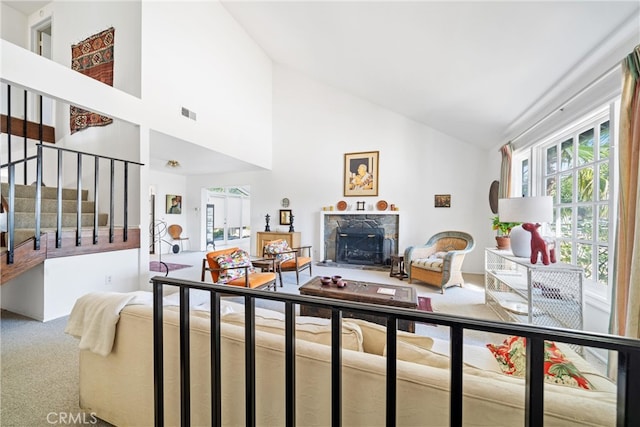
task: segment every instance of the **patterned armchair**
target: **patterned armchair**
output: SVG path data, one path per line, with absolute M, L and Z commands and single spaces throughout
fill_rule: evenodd
M 280 262 L 277 267 L 280 272 L 295 271 L 296 275 L 296 282 L 299 286 L 299 273 L 307 268 L 311 277 L 312 269 L 311 246 L 303 246 L 296 248 L 289 247 L 287 241 L 283 239 L 277 239 L 266 243 L 263 248 L 263 258 L 271 258 L 276 259 Z
M 256 272 L 252 264 L 249 254 L 243 250 L 236 247 L 206 253 L 206 258 L 202 261 L 201 281 L 205 282 L 205 275 L 206 271 L 210 271 L 213 283 L 260 289 L 268 289 L 272 287 L 275 292 L 276 288 L 276 276 L 274 267 L 271 268 L 269 272 Z
M 408 247 L 405 251 L 404 256 L 405 267 L 408 271 L 409 283 L 413 280 L 417 280 L 440 287 L 442 294 L 446 287 L 457 285 L 464 286 L 461 268 L 465 255 L 473 249 L 475 245 L 473 238 L 468 233 L 457 231 L 444 231 L 433 235 L 425 245 Z

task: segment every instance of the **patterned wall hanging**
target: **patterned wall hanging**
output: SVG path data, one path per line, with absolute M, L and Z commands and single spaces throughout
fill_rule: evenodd
M 112 27 L 88 38 L 72 46 L 72 69 L 111 86 L 113 86 L 114 39 L 114 28 Z M 88 127 L 97 126 L 105 126 L 113 122 L 111 118 L 79 108 L 72 105 L 70 108 L 70 126 L 71 134 Z

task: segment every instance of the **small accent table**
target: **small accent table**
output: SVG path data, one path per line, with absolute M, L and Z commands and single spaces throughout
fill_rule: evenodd
M 283 287 L 282 274 L 281 276 L 280 262 L 278 259 L 272 258 L 261 258 L 257 259 L 252 259 L 251 262 L 253 267 L 260 268 L 261 271 L 265 272 L 273 272 L 278 274 L 281 288 Z
M 391 255 L 390 258 L 391 260 L 390 277 L 395 277 L 401 280 L 409 276 L 404 271 L 404 255 Z M 395 271 L 396 269 L 397 267 L 397 271 Z

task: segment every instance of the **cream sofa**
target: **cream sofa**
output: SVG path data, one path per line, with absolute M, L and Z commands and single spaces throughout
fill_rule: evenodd
M 112 352 L 105 357 L 83 349 L 80 353 L 80 406 L 87 411 L 117 426 L 153 426 L 152 306 L 146 305 L 129 305 L 121 311 Z M 448 342 L 398 331 L 398 356 L 405 359 L 397 362 L 398 426 L 448 426 L 449 391 Z M 343 426 L 381 426 L 385 424 L 385 328 L 360 320 L 343 320 Z M 465 346 L 463 421 L 466 426 L 523 426 L 524 381 L 501 374 L 489 351 L 483 346 Z M 330 324 L 327 319 L 299 318 L 297 322 L 296 364 L 297 426 L 326 426 L 331 424 L 330 359 Z M 283 426 L 285 417 L 283 314 L 258 308 L 256 312 L 256 402 L 257 426 Z M 615 425 L 616 385 L 595 374 L 587 374 L 597 391 L 589 391 L 551 384 L 545 385 L 545 426 Z M 223 425 L 244 426 L 244 318 L 242 305 L 222 301 L 222 383 Z M 209 315 L 208 311 L 194 310 L 191 314 L 191 417 L 193 426 L 210 426 L 209 343 Z M 179 382 L 178 307 L 164 307 L 165 373 L 165 418 L 167 425 L 179 425 Z M 589 372 L 589 365 L 574 354 L 573 361 L 584 373 Z

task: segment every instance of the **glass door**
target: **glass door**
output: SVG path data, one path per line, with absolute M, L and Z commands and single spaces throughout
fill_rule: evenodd
M 214 223 L 215 213 L 215 204 L 207 204 L 206 207 L 205 223 L 206 243 L 206 250 L 209 251 L 215 250 L 215 230 Z

